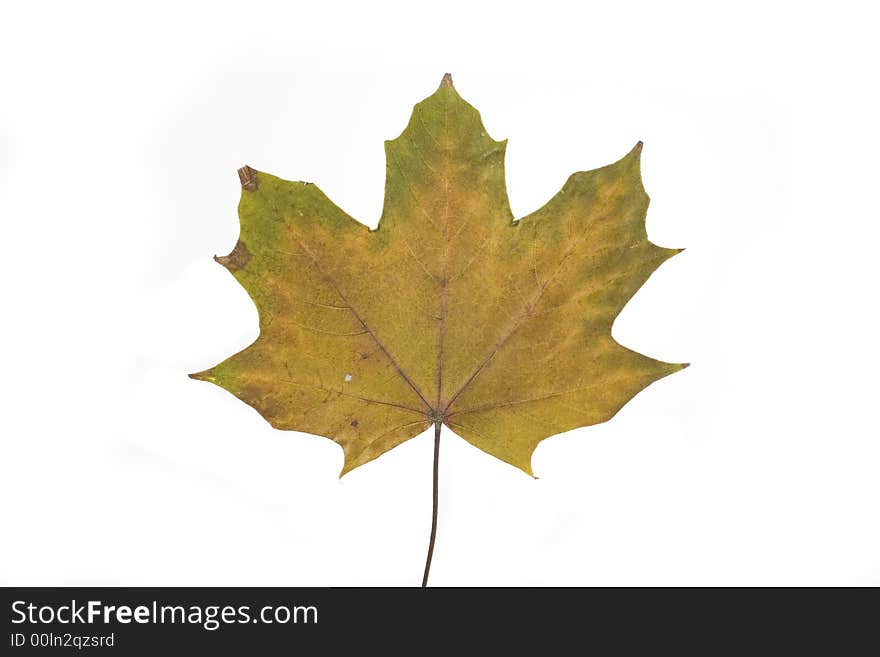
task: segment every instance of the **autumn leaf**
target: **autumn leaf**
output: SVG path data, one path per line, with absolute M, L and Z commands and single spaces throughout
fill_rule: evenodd
M 384 208 L 375 231 L 347 215 L 311 183 L 287 181 L 247 167 L 241 168 L 240 239 L 230 254 L 216 259 L 244 286 L 259 309 L 260 335 L 251 346 L 209 370 L 189 376 L 220 385 L 254 408 L 276 428 L 327 436 L 344 449 L 343 475 L 435 425 L 435 506 L 436 510 L 436 459 L 441 424 L 480 449 L 532 475 L 531 456 L 540 440 L 561 432 L 606 421 L 645 386 L 686 366 L 654 360 L 618 344 L 611 336 L 612 323 L 625 304 L 660 264 L 680 251 L 649 243 L 644 223 L 648 202 L 640 177 L 641 142 L 619 161 L 603 168 L 573 174 L 545 206 L 518 221 L 512 217 L 506 192 L 504 170 L 505 144 L 488 136 L 478 112 L 458 95 L 448 74 L 434 94 L 417 105 L 403 134 L 385 144 L 387 165 Z
M 241 170 L 240 239 L 229 255 L 217 258 L 246 289 L 259 309 L 260 336 L 252 345 L 213 368 L 190 376 L 217 384 L 252 406 L 277 429 L 296 430 L 328 437 L 344 448 L 343 475 L 440 422 L 476 447 L 532 475 L 531 455 L 540 440 L 561 432 L 606 421 L 646 385 L 686 366 L 648 358 L 618 344 L 611 336 L 612 323 L 625 304 L 661 263 L 680 251 L 649 243 L 644 222 L 648 200 L 640 179 L 640 143 L 618 162 L 596 170 L 574 173 L 544 207 L 517 221 L 510 212 L 504 178 L 505 142 L 488 136 L 478 112 L 461 98 L 447 75 L 435 93 L 417 105 L 403 134 L 385 144 L 387 166 L 384 207 L 378 229 L 371 230 L 339 209 L 315 184 L 287 181 L 246 167 Z

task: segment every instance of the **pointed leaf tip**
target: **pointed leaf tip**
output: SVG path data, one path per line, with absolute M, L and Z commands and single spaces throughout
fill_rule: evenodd
M 238 169 L 238 176 L 239 176 L 242 188 L 248 191 L 256 191 L 258 185 L 257 181 L 256 170 L 247 165 L 246 165 Z
M 643 147 L 643 143 L 640 139 L 631 151 L 631 153 L 637 156 L 641 154 Z
M 194 380 L 211 382 L 215 382 L 215 379 L 212 373 L 212 369 L 210 369 L 199 372 L 187 374 L 189 378 Z
M 219 256 L 215 255 L 213 258 L 216 262 L 227 268 L 230 272 L 234 272 L 246 266 L 252 256 L 245 243 L 239 240 L 231 252 L 225 256 Z

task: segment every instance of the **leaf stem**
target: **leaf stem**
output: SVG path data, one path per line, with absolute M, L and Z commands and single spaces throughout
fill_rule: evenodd
M 428 580 L 433 554 L 436 536 L 438 511 L 438 477 L 439 455 L 440 439 L 442 423 L 439 421 L 435 421 L 435 432 L 433 466 L 433 493 L 432 516 L 431 531 L 424 573 L 422 583 L 422 588 L 427 587 Z

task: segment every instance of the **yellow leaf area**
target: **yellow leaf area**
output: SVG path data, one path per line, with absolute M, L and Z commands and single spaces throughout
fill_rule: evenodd
M 680 251 L 649 243 L 644 226 L 648 200 L 640 179 L 640 143 L 620 161 L 602 168 L 573 174 L 545 206 L 518 221 L 511 215 L 505 186 L 504 161 L 506 142 L 489 138 L 478 112 L 460 97 L 447 74 L 435 93 L 417 105 L 403 134 L 385 144 L 387 163 L 384 209 L 375 231 L 347 215 L 312 184 L 287 181 L 247 167 L 241 170 L 240 239 L 231 254 L 218 259 L 247 291 L 259 309 L 260 335 L 252 345 L 213 368 L 190 376 L 217 384 L 256 409 L 274 427 L 326 436 L 344 448 L 343 475 L 440 422 L 480 449 L 532 475 L 531 456 L 539 441 L 558 433 L 606 421 L 645 386 L 686 366 L 661 362 L 620 346 L 611 336 L 612 323 L 625 304 L 661 263 Z

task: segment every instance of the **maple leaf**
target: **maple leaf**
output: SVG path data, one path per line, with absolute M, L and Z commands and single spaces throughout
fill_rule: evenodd
M 350 217 L 311 183 L 287 181 L 247 167 L 241 168 L 240 237 L 230 255 L 216 258 L 245 288 L 259 309 L 260 335 L 252 345 L 209 370 L 189 376 L 217 384 L 256 409 L 273 427 L 327 436 L 344 449 L 343 475 L 435 425 L 438 442 L 441 423 L 480 449 L 532 475 L 531 454 L 543 438 L 608 420 L 643 387 L 687 365 L 661 362 L 621 346 L 611 336 L 612 323 L 626 303 L 660 264 L 681 250 L 656 246 L 647 239 L 644 219 L 649 202 L 640 178 L 641 141 L 623 159 L 603 168 L 573 174 L 547 205 L 517 221 L 511 215 L 505 186 L 504 157 L 506 142 L 490 139 L 476 110 L 460 97 L 447 74 L 436 92 L 416 106 L 401 136 L 385 143 L 387 166 L 384 207 L 378 229 L 372 230 Z

